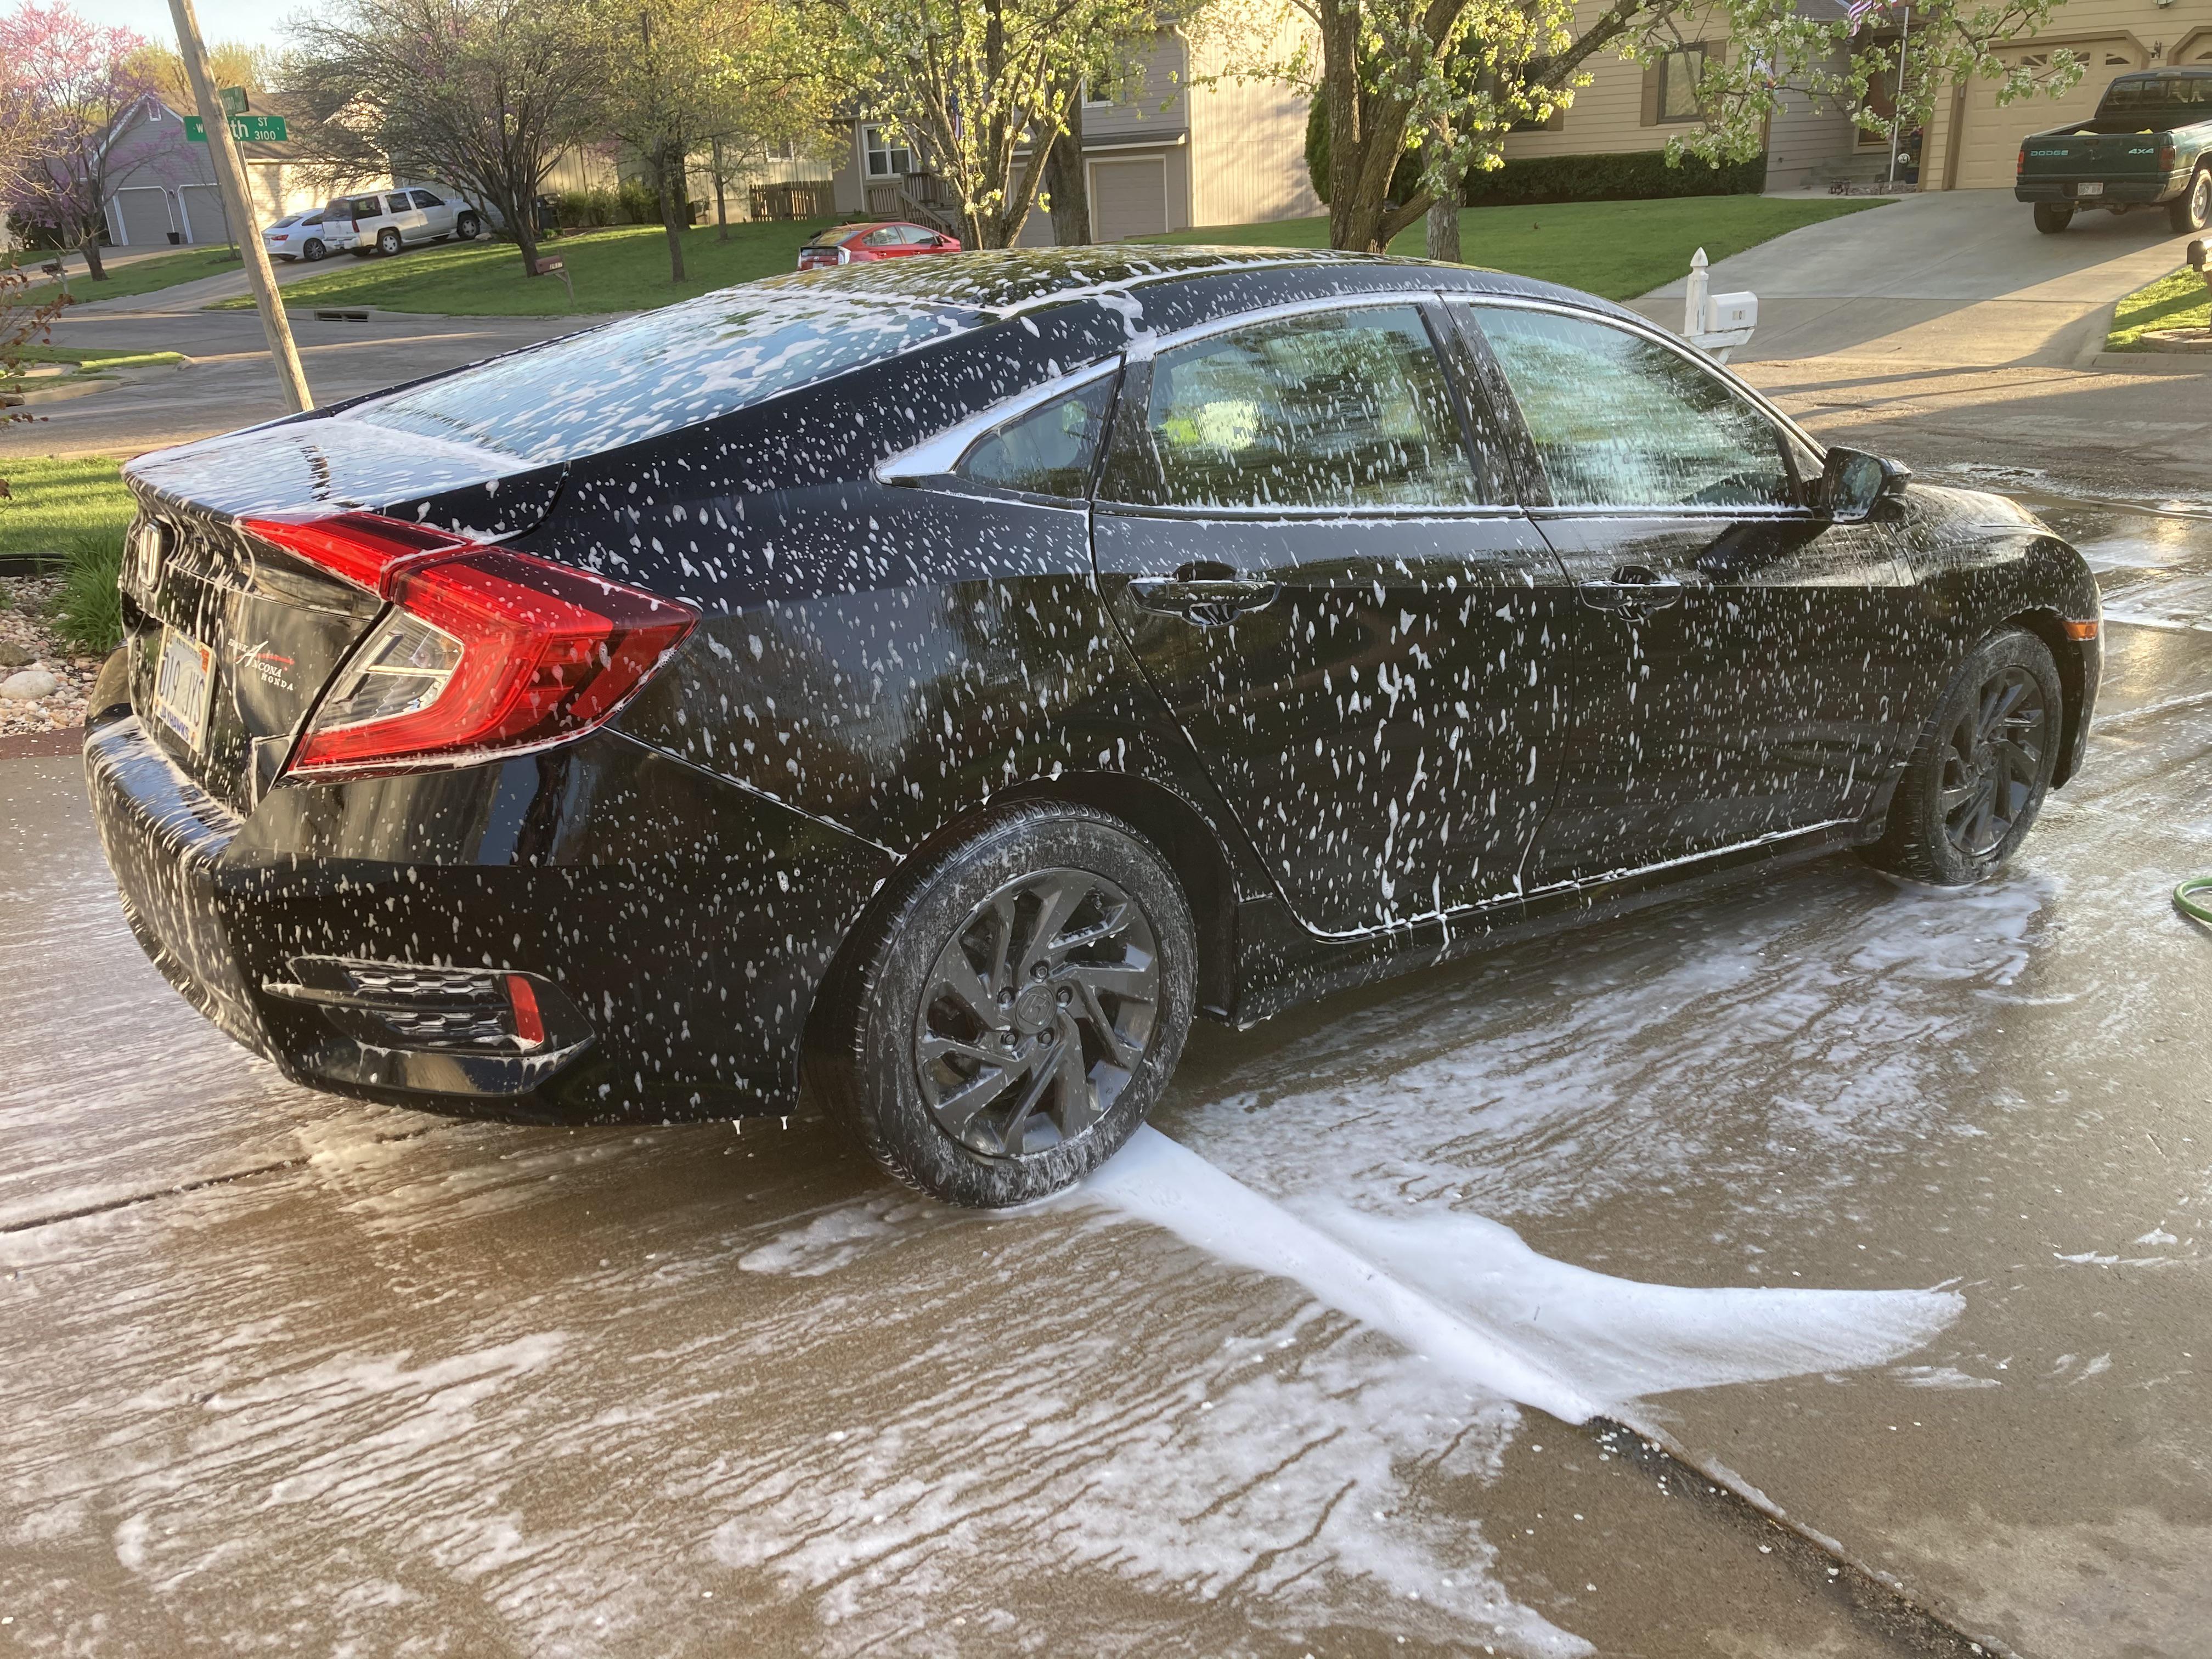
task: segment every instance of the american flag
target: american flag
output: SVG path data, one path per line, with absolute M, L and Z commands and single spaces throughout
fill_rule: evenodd
M 1847 9 L 1847 19 L 1855 28 L 1863 25 L 1869 15 L 1892 9 L 1892 0 L 1852 0 Z

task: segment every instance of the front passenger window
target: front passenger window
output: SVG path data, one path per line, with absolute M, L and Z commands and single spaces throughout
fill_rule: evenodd
M 1559 507 L 1664 507 L 1790 505 L 1795 495 L 1777 427 L 1718 377 L 1643 334 L 1594 320 L 1517 308 L 1478 306 L 1474 311 L 1512 391 L 1548 478 L 1553 504 Z

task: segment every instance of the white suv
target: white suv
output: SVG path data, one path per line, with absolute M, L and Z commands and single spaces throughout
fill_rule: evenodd
M 343 246 L 357 257 L 398 254 L 404 246 L 452 239 L 473 240 L 483 228 L 479 214 L 455 197 L 418 187 L 334 197 L 323 211 L 325 239 L 333 251 Z

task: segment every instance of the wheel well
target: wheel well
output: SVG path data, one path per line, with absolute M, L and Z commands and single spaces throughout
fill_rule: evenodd
M 2046 609 L 2022 612 L 2006 619 L 2003 627 L 2021 629 L 2034 635 L 2050 648 L 2059 673 L 2063 697 L 2062 733 L 2057 769 L 2053 775 L 2053 787 L 2063 785 L 2071 775 L 2085 701 L 2085 669 L 2079 644 L 2067 636 L 2057 613 Z
M 857 959 L 886 903 L 896 902 L 902 882 L 939 850 L 969 835 L 1000 809 L 1022 803 L 1057 800 L 1082 805 L 1120 819 L 1145 836 L 1164 858 L 1181 884 L 1191 911 L 1199 953 L 1196 1001 L 1200 1011 L 1223 1013 L 1233 1005 L 1236 882 L 1216 834 L 1195 809 L 1168 789 L 1143 779 L 1112 774 L 1064 774 L 1057 779 L 1036 779 L 998 794 L 987 805 L 946 823 L 908 852 L 854 919 L 815 990 L 802 1042 L 801 1079 L 824 1058 L 836 1062 L 824 1021 L 835 1015 L 847 975 L 857 969 Z

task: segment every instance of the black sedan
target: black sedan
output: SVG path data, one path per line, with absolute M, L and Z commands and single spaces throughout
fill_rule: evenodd
M 641 1121 L 793 1113 L 805 1091 L 903 1181 L 958 1203 L 1006 1206 L 1061 1188 L 1112 1153 L 1160 1096 L 1197 1012 L 1242 1026 L 1328 992 L 1742 868 L 1852 847 L 1905 876 L 1956 884 L 1995 871 L 2078 763 L 2100 670 L 2098 592 L 2075 550 L 2005 500 L 1914 483 L 1895 465 L 1815 442 L 1747 386 L 1626 310 L 1498 273 L 1366 257 L 1128 249 L 953 255 L 763 280 L 345 404 L 143 459 L 123 586 L 128 636 L 94 694 L 86 760 L 101 832 L 134 929 L 180 992 L 300 1082 L 376 1101 L 528 1121 Z

